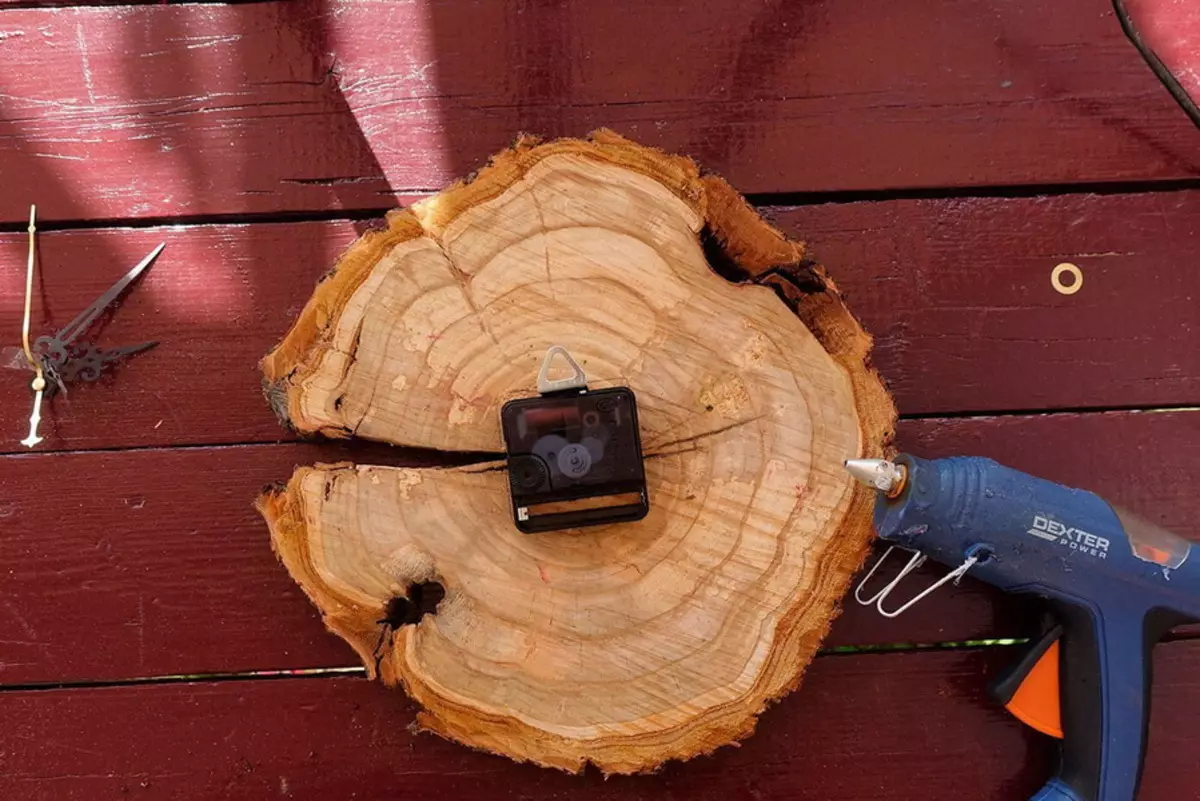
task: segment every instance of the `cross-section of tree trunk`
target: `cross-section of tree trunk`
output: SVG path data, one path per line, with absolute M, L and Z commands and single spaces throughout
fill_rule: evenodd
M 300 468 L 286 486 L 259 499 L 276 551 L 335 632 L 354 646 L 373 675 L 402 686 L 421 706 L 420 724 L 455 740 L 519 759 L 576 771 L 589 761 L 607 772 L 633 772 L 701 754 L 749 734 L 765 705 L 797 686 L 869 544 L 871 498 L 841 469 L 844 458 L 882 455 L 892 434 L 894 407 L 867 362 L 870 343 L 821 269 L 803 259 L 803 247 L 774 231 L 720 178 L 701 175 L 692 163 L 600 131 L 587 140 L 521 141 L 470 180 L 389 217 L 387 230 L 367 234 L 348 251 L 263 366 L 272 405 L 298 431 L 447 450 L 502 453 L 499 409 L 509 399 L 533 395 L 540 362 L 550 345 L 561 344 L 585 367 L 591 387 L 629 386 L 637 395 L 651 511 L 642 522 L 530 535 L 514 527 L 503 461 L 458 468 L 405 469 L 346 464 Z

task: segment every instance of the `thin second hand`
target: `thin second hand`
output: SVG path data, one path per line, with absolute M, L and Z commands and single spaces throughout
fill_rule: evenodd
M 34 268 L 35 267 L 36 205 L 31 205 L 29 228 L 29 247 L 25 291 L 22 340 L 25 357 L 35 372 L 35 377 L 30 385 L 35 394 L 33 406 L 29 420 L 30 426 L 28 437 L 20 442 L 31 449 L 44 439 L 37 434 L 41 418 L 41 407 L 46 384 L 41 363 L 33 354 L 30 344 L 31 310 Z

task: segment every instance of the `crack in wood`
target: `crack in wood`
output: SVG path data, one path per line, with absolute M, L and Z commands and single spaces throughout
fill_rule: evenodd
M 655 455 L 662 449 L 684 444 L 693 443 L 703 439 L 716 436 L 761 420 L 768 415 L 763 413 L 719 428 L 683 438 L 655 444 L 645 449 L 647 457 Z

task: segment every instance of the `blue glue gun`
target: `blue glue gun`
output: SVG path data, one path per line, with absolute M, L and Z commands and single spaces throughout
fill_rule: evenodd
M 855 459 L 845 465 L 857 479 L 879 491 L 873 519 L 878 535 L 889 544 L 915 552 L 903 570 L 875 595 L 864 599 L 862 592 L 878 564 L 861 583 L 855 596 L 891 618 L 943 584 L 969 573 L 1007 592 L 1028 593 L 1048 599 L 1057 624 L 1003 682 L 1010 690 L 1024 683 L 1049 653 L 1057 656 L 1057 715 L 1061 715 L 1062 757 L 1059 773 L 1035 795 L 1033 801 L 1133 801 L 1138 787 L 1147 737 L 1152 646 L 1173 626 L 1200 619 L 1200 559 L 1189 559 L 1191 543 L 1109 503 L 1093 493 L 1052 483 L 974 456 L 926 460 L 902 454 L 897 460 Z M 898 610 L 884 610 L 884 602 L 898 583 L 927 557 L 955 569 Z

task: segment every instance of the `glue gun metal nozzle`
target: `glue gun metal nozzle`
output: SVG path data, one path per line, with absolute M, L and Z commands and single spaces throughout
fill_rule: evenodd
M 890 495 L 902 488 L 905 478 L 905 469 L 901 466 L 887 460 L 870 458 L 872 459 L 852 459 L 844 461 L 844 466 L 851 475 L 862 484 Z

